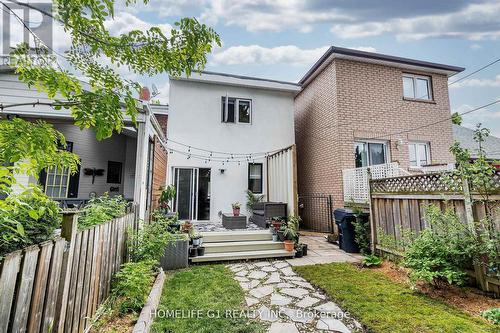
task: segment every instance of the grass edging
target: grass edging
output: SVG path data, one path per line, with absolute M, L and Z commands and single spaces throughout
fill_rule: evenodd
M 160 271 L 157 276 L 150 293 L 136 323 L 132 332 L 135 333 L 147 333 L 149 332 L 154 318 L 151 314 L 155 312 L 159 305 L 165 279 L 165 275 L 164 271 L 160 267 Z
M 391 280 L 381 273 L 368 269 L 361 269 L 351 264 L 343 263 L 334 263 L 321 265 L 293 267 L 295 271 L 312 284 L 320 288 L 345 310 L 350 313 L 358 320 L 371 332 L 396 332 L 400 333 L 419 332 L 450 332 L 484 333 L 497 332 L 493 326 L 478 318 L 473 317 L 440 301 L 432 299 Z

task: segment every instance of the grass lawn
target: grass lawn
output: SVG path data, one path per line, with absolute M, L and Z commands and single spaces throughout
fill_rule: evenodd
M 343 263 L 334 263 L 321 265 L 293 267 L 295 271 L 313 284 L 321 288 L 335 301 L 347 311 L 374 332 L 451 332 L 455 333 L 462 332 L 498 332 L 498 328 L 491 325 L 438 301 L 412 291 L 405 286 L 391 281 L 381 273 L 368 269 L 359 269 L 351 264 Z
M 209 333 L 219 332 L 230 333 L 244 333 L 263 332 L 264 328 L 255 321 L 244 317 L 226 316 L 226 310 L 236 311 L 245 310 L 245 303 L 243 291 L 238 284 L 232 277 L 232 273 L 223 265 L 205 265 L 201 266 L 194 266 L 188 269 L 171 273 L 167 278 L 164 287 L 158 313 L 162 315 L 163 311 L 184 310 L 184 316 L 188 316 L 189 311 L 200 311 L 200 316 L 196 318 L 156 318 L 152 330 L 158 333 L 162 332 L 182 333 L 186 332 Z M 209 318 L 209 316 L 216 316 L 215 318 Z M 217 317 L 217 312 L 221 315 Z

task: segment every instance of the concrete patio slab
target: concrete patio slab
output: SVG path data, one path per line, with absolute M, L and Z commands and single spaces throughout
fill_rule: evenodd
M 295 258 L 286 260 L 291 266 L 299 266 L 330 263 L 335 262 L 361 262 L 362 258 L 361 254 L 355 254 L 347 253 L 339 249 L 338 246 L 327 242 L 326 238 L 323 236 L 312 235 L 314 236 L 305 235 L 300 237 L 300 241 L 308 245 L 308 252 L 307 256 L 300 258 Z

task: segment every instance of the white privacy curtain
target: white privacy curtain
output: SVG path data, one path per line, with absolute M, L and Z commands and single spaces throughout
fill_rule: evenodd
M 272 155 L 267 158 L 267 173 L 268 195 L 268 201 L 275 202 L 285 202 L 288 206 L 288 214 L 297 214 L 297 200 L 296 155 L 296 149 L 295 144 Z

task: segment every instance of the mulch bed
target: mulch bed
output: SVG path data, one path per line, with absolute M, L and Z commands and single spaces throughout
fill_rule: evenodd
M 492 298 L 479 289 L 472 287 L 464 287 L 448 286 L 438 289 L 425 283 L 418 283 L 416 287 L 418 291 L 426 295 L 431 298 L 442 301 L 471 315 L 479 317 L 481 312 L 488 309 L 500 307 L 500 299 L 496 299 Z M 384 261 L 381 267 L 372 269 L 382 273 L 395 282 L 411 285 L 408 275 L 408 270 L 389 262 Z

